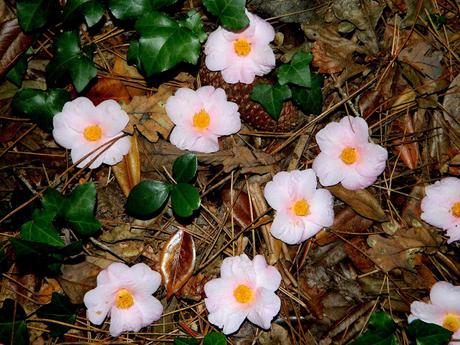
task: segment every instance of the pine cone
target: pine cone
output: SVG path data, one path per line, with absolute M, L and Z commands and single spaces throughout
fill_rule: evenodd
M 202 60 L 199 73 L 202 86 L 210 85 L 216 88 L 220 87 L 225 90 L 228 100 L 238 104 L 242 121 L 258 130 L 274 132 L 288 132 L 298 126 L 305 118 L 302 112 L 290 101 L 284 102 L 280 117 L 277 121 L 272 118 L 259 103 L 255 102 L 250 99 L 250 94 L 257 83 L 273 83 L 270 79 L 262 77 L 257 77 L 252 84 L 237 83 L 233 84 L 226 83 L 223 79 L 220 72 L 213 72 L 208 70 Z

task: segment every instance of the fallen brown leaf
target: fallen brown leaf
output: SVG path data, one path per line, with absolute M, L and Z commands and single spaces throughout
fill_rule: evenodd
M 131 97 L 127 89 L 124 84 L 120 81 L 112 78 L 99 77 L 97 82 L 90 88 L 86 94 L 86 97 L 90 99 L 96 105 L 106 100 L 112 99 L 118 102 L 122 101 L 126 103 L 130 103 Z
M 139 149 L 138 145 L 137 134 L 134 132 L 130 138 L 131 142 L 131 146 L 130 150 L 127 155 L 124 156 L 122 161 L 116 165 L 112 168 L 115 176 L 125 196 L 127 197 L 132 188 L 140 182 L 141 174 Z
M 411 66 L 419 72 L 427 76 L 431 79 L 438 79 L 442 74 L 441 59 L 442 61 L 443 53 L 440 51 L 432 51 L 433 47 L 424 40 L 419 40 L 419 41 L 410 46 L 403 49 L 398 56 L 398 60 L 407 64 Z
M 246 192 L 236 189 L 233 190 L 233 201 L 232 198 L 232 189 L 224 189 L 221 193 L 221 197 L 224 204 L 228 209 L 232 208 L 232 201 L 233 203 L 233 217 L 236 222 L 243 228 L 248 227 L 251 223 L 251 216 L 250 211 L 249 198 Z

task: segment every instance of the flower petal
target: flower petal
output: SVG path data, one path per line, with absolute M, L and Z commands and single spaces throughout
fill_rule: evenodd
M 176 126 L 171 133 L 170 138 L 170 142 L 174 145 L 180 149 L 208 153 L 215 152 L 219 150 L 219 146 L 217 136 L 210 134 L 205 136 L 192 129 L 181 126 Z
M 70 149 L 79 143 L 78 142 L 82 140 L 82 134 L 78 132 L 69 126 L 64 118 L 64 113 L 58 113 L 53 118 L 53 138 L 57 143 L 65 148 Z
M 110 165 L 114 165 L 118 163 L 122 160 L 124 155 L 128 154 L 131 146 L 131 142 L 129 138 L 125 136 L 119 139 L 108 148 L 105 152 L 103 163 Z M 107 139 L 111 140 L 114 138 L 109 138 Z
M 163 312 L 163 306 L 159 300 L 152 296 L 148 295 L 139 295 L 135 296 L 136 306 L 140 314 L 142 319 L 142 323 L 141 327 L 145 327 L 160 319 Z
M 292 187 L 290 173 L 283 171 L 276 174 L 271 181 L 267 183 L 264 189 L 264 196 L 268 203 L 273 209 L 278 210 L 287 210 L 291 205 L 294 200 L 295 187 Z
M 368 143 L 369 138 L 368 127 L 367 123 L 364 119 L 359 117 L 346 116 L 340 120 L 339 124 L 345 131 L 346 129 L 346 134 L 350 140 L 352 140 L 355 144 L 360 143 Z
M 143 326 L 142 314 L 135 304 L 132 308 L 124 309 L 120 309 L 114 306 L 111 310 L 111 320 L 109 330 L 110 336 L 116 337 L 125 331 L 131 331 L 138 332 Z
M 311 169 L 307 169 L 305 170 L 294 170 L 289 173 L 290 183 L 295 194 L 295 199 L 303 198 L 310 202 L 315 194 L 317 185 L 317 181 L 315 172 Z
M 376 181 L 377 177 L 378 176 L 363 176 L 358 173 L 355 169 L 347 169 L 349 170 L 345 173 L 343 178 L 341 182 L 344 188 L 348 189 L 349 190 L 355 190 L 362 189 L 366 188 L 370 186 Z
M 108 313 L 112 307 L 114 302 L 114 294 L 116 290 L 110 285 L 102 285 L 85 293 L 83 301 L 87 309 L 87 318 L 94 324 L 98 325 L 102 324 Z
M 275 293 L 264 288 L 260 288 L 258 292 L 257 299 L 256 303 L 251 309 L 247 317 L 253 323 L 265 329 L 270 328 L 273 317 L 279 313 L 281 302 L 279 297 Z
M 256 282 L 256 276 L 253 264 L 251 260 L 245 254 L 239 255 L 241 256 L 228 257 L 223 260 L 220 270 L 222 278 L 227 278 L 239 281 L 248 282 Z
M 71 159 L 74 164 L 86 155 L 95 150 L 99 146 L 86 142 L 82 142 L 79 146 L 72 148 L 71 153 Z M 89 166 L 90 169 L 94 169 L 100 166 L 104 160 L 105 152 L 99 153 L 103 149 L 99 149 L 86 158 L 77 165 L 78 168 L 82 168 L 95 158 L 95 159 Z M 99 155 L 96 159 L 95 157 L 99 154 Z
M 169 97 L 166 103 L 165 107 L 167 114 L 170 118 L 173 123 L 180 126 L 189 127 L 193 126 L 192 122 L 193 120 L 193 115 L 200 111 L 204 107 L 199 97 L 195 91 L 188 88 L 181 88 L 176 91 L 174 96 Z
M 455 286 L 449 283 L 444 281 L 440 281 L 433 285 L 430 291 L 430 297 L 432 304 L 446 311 L 453 311 L 460 314 L 460 286 Z
M 271 24 L 266 21 L 258 16 L 254 14 L 247 12 L 247 14 L 250 19 L 250 25 L 254 26 L 254 33 L 253 40 L 267 45 L 274 40 L 275 36 L 275 31 Z
M 330 186 L 338 184 L 339 182 L 343 180 L 345 173 L 344 169 L 342 169 L 342 165 L 339 161 L 339 159 L 328 154 L 322 151 L 314 160 L 312 167 L 318 177 L 322 186 Z
M 232 308 L 228 306 L 224 308 L 221 308 L 217 311 L 208 314 L 208 318 L 209 322 L 219 327 L 219 328 L 223 328 L 222 332 L 227 335 L 236 332 L 244 321 L 247 316 L 248 311 L 244 309 Z
M 271 234 L 276 238 L 286 243 L 291 245 L 301 243 L 304 230 L 304 222 L 299 219 L 294 219 L 289 215 L 285 213 L 281 212 L 277 212 L 275 216 L 272 224 L 270 230 Z
M 265 258 L 261 255 L 256 255 L 253 260 L 254 270 L 255 270 L 257 287 L 262 287 L 270 291 L 275 291 L 279 288 L 281 280 L 281 276 L 277 269 L 271 265 L 267 265 Z
M 360 157 L 358 162 L 354 166 L 356 170 L 360 175 L 368 177 L 377 177 L 385 170 L 386 162 L 388 157 L 388 153 L 386 149 L 378 145 L 374 144 L 365 144 L 360 148 L 359 153 L 363 157 Z
M 220 71 L 228 67 L 232 63 L 231 58 L 232 54 L 230 54 L 233 49 L 232 43 L 227 40 L 224 35 L 225 30 L 221 27 L 210 34 L 205 45 L 205 49 L 204 51 L 206 56 L 205 60 L 205 64 L 207 68 L 211 71 Z
M 65 120 L 69 126 L 78 132 L 83 132 L 84 128 L 94 123 L 94 113 L 96 112 L 96 108 L 92 102 L 88 98 L 84 97 L 79 97 L 69 102 L 66 102 L 61 112 L 56 115 L 62 114 Z
M 311 214 L 305 218 L 310 221 L 322 227 L 330 227 L 333 223 L 334 219 L 333 200 L 333 196 L 328 190 L 324 189 L 319 189 L 315 191 L 313 198 L 310 199 L 310 210 Z
M 443 318 L 445 313 L 439 306 L 422 302 L 415 301 L 411 305 L 411 319 L 419 319 L 425 322 L 430 323 L 434 323 L 438 325 L 442 325 Z
M 157 290 L 161 283 L 161 277 L 159 273 L 155 271 L 153 271 L 150 267 L 143 263 L 139 263 L 124 271 L 123 275 L 118 275 L 117 278 L 121 287 L 128 288 L 136 295 L 142 294 L 143 295 L 151 295 Z
M 109 137 L 113 137 L 119 134 L 125 128 L 129 121 L 129 118 L 127 114 L 116 101 L 112 100 L 106 100 L 101 103 L 96 107 L 94 115 L 98 121 L 102 129 L 104 136 Z
M 216 311 L 220 308 L 225 308 L 225 305 L 233 301 L 232 294 L 233 293 L 232 288 L 233 284 L 231 279 L 227 278 L 218 278 L 208 281 L 204 286 L 204 290 L 207 298 L 205 298 L 206 307 L 210 313 Z M 233 276 L 233 272 L 229 274 Z

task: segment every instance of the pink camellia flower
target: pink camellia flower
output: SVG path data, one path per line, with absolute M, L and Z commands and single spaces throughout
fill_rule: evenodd
M 304 241 L 313 236 L 323 228 L 331 226 L 334 220 L 333 203 L 333 199 L 331 193 L 325 189 L 317 189 L 317 182 L 315 172 L 311 169 L 301 171 L 297 170 L 289 172 L 283 172 L 277 173 L 272 180 L 265 185 L 264 195 L 268 203 L 276 212 L 271 228 L 272 235 L 288 244 L 296 244 Z
M 121 135 L 123 130 L 129 121 L 128 115 L 123 111 L 118 103 L 113 100 L 107 100 L 96 106 L 86 97 L 80 97 L 64 104 L 63 111 L 53 116 L 53 137 L 58 144 L 66 148 L 71 150 L 71 154 L 72 162 L 76 162 L 89 153 L 93 151 L 102 145 Z M 77 165 L 80 168 L 86 165 L 100 153 L 100 155 L 93 161 L 89 167 L 91 169 L 97 168 L 103 163 L 113 165 L 121 161 L 123 156 L 127 154 L 130 148 L 130 141 L 128 137 L 119 138 L 111 147 L 101 153 L 106 148 L 104 147 L 96 151 Z
M 125 331 L 132 331 L 136 332 L 160 318 L 163 310 L 162 304 L 152 295 L 158 288 L 161 282 L 161 277 L 159 273 L 152 270 L 143 263 L 139 263 L 131 267 L 121 263 L 113 263 L 104 270 L 99 273 L 97 277 L 97 287 L 87 292 L 84 297 L 84 303 L 87 308 L 87 317 L 93 324 L 100 325 L 109 314 L 111 318 L 109 332 L 114 338 Z
M 376 144 L 369 143 L 368 126 L 364 119 L 356 117 L 346 116 L 339 121 L 330 123 L 316 134 L 316 140 L 321 151 L 314 161 L 312 167 L 323 186 L 330 186 L 341 182 L 346 189 L 353 190 L 362 189 L 372 185 L 380 174 L 384 171 L 388 153 L 386 149 Z
M 204 86 L 195 91 L 187 88 L 182 88 L 177 90 L 174 96 L 169 97 L 166 103 L 166 111 L 172 122 L 176 125 L 170 136 L 170 140 L 172 144 L 181 149 L 207 153 L 218 151 L 219 149 L 218 137 L 224 135 L 229 135 L 238 132 L 241 127 L 240 115 L 238 111 L 238 107 L 236 103 L 227 101 L 226 93 L 223 89 L 210 86 Z
M 426 194 L 421 203 L 421 211 L 422 209 L 421 219 L 432 225 L 447 231 L 448 243 L 455 241 L 460 240 L 460 179 L 452 177 L 447 177 L 425 188 Z
M 221 71 L 223 79 L 228 83 L 235 83 L 239 82 L 250 84 L 254 81 L 256 75 L 261 76 L 270 72 L 275 66 L 275 56 L 269 44 L 275 38 L 275 32 L 273 28 L 269 23 L 257 16 L 246 11 L 246 13 L 250 21 L 249 27 L 240 32 L 236 33 L 228 31 L 220 27 L 209 35 L 204 51 L 206 56 L 205 63 L 207 68 L 212 71 Z
M 411 304 L 411 314 L 408 319 L 409 323 L 416 319 L 419 319 L 427 323 L 434 323 L 447 329 L 454 333 L 452 338 L 459 339 L 460 337 L 460 286 L 455 286 L 445 281 L 441 281 L 434 284 L 431 289 L 430 294 L 431 303 L 427 303 L 416 301 Z M 449 345 L 457 344 L 457 342 L 450 342 Z
M 270 328 L 271 321 L 280 309 L 280 299 L 275 293 L 281 283 L 281 276 L 275 267 L 267 265 L 263 256 L 257 254 L 252 261 L 243 253 L 243 255 L 225 258 L 220 269 L 221 277 L 210 281 L 205 284 L 204 289 L 206 295 L 205 303 L 209 313 L 208 318 L 209 322 L 223 329 L 223 333 L 228 334 L 236 332 L 247 317 L 253 323 L 265 329 Z

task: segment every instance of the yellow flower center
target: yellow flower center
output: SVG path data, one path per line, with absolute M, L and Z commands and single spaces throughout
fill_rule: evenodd
M 343 162 L 348 165 L 352 164 L 356 162 L 358 157 L 357 154 L 356 149 L 352 147 L 345 147 L 347 148 L 343 149 L 341 154 L 340 157 Z
M 204 130 L 207 129 L 210 123 L 210 117 L 208 113 L 204 110 L 203 109 L 201 110 L 193 116 L 193 126 L 200 130 Z
M 86 140 L 87 139 L 89 141 L 96 141 L 100 139 L 102 135 L 102 131 L 99 125 L 93 125 L 85 128 L 83 133 Z
M 459 316 L 449 313 L 444 318 L 442 326 L 450 331 L 455 333 L 456 332 L 460 329 L 460 321 Z
M 121 289 L 117 292 L 115 304 L 120 309 L 127 309 L 131 307 L 134 303 L 134 300 L 132 294 L 126 289 Z
M 304 199 L 299 199 L 301 200 L 298 200 L 293 204 L 292 209 L 293 213 L 297 216 L 306 216 L 310 214 L 310 207 L 308 202 Z
M 242 284 L 239 284 L 233 292 L 233 295 L 238 302 L 244 304 L 250 303 L 252 301 L 254 297 L 254 293 L 252 289 L 246 285 Z
M 251 51 L 251 44 L 248 40 L 240 38 L 234 41 L 234 50 L 236 54 L 243 57 L 248 55 Z
M 451 211 L 454 216 L 458 218 L 459 216 L 460 218 L 460 202 L 457 202 L 452 206 Z

